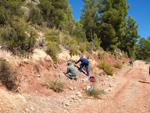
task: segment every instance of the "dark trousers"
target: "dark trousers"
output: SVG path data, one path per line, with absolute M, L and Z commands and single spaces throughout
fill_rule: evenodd
M 66 73 L 68 74 L 64 74 L 69 78 L 72 79 L 76 78 L 76 75 L 72 75 L 71 73 Z
M 89 75 L 89 69 L 88 68 L 89 64 L 85 63 L 81 63 L 80 66 L 80 70 L 79 68 L 80 72 L 82 72 L 82 68 L 85 66 L 87 74 L 88 77 Z

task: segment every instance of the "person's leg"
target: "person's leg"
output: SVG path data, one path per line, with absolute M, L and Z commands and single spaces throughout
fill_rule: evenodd
M 89 72 L 88 65 L 85 65 L 87 73 L 87 76 L 89 76 Z
M 69 78 L 71 77 L 71 73 L 66 73 L 68 74 L 64 74 Z
M 80 65 L 80 67 L 79 71 L 82 72 L 82 69 L 84 65 L 83 64 L 82 62 Z
M 71 79 L 77 80 L 76 76 L 71 74 L 72 73 L 70 73 L 66 74 L 67 77 Z

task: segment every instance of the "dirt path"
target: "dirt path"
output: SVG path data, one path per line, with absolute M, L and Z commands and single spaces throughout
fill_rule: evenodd
M 124 74 L 122 78 L 118 79 L 118 85 L 108 94 L 102 97 L 102 99 L 96 100 L 88 100 L 83 103 L 79 106 L 78 105 L 78 109 L 70 111 L 70 112 L 75 113 L 150 113 L 150 78 L 148 74 L 148 65 L 141 61 L 137 61 L 134 63 L 134 67 L 132 67 Z

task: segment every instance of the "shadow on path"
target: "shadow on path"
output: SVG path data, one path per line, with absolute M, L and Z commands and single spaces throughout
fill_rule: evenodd
M 150 82 L 138 81 L 141 83 L 150 84 Z

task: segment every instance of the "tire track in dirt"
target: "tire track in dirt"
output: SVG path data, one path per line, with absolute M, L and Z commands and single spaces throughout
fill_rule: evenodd
M 120 81 L 118 87 L 115 88 L 114 91 L 110 92 L 106 97 L 109 97 L 104 100 L 95 100 L 88 103 L 87 103 L 79 108 L 79 111 L 75 113 L 83 113 L 81 112 L 90 113 L 150 113 L 150 89 L 149 91 L 150 82 L 144 82 L 149 80 L 148 76 L 149 78 L 147 71 L 148 73 L 148 69 L 144 62 L 140 61 L 136 61 L 133 68 L 132 66 L 124 75 Z M 143 80 L 143 84 L 142 82 Z M 105 99 L 105 96 L 104 97 Z

